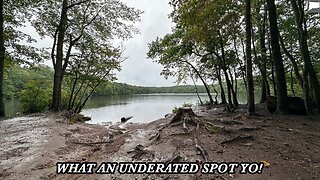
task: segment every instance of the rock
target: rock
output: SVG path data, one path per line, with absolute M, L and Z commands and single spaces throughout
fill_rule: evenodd
M 307 115 L 307 112 L 305 107 L 304 100 L 302 98 L 298 97 L 288 97 L 289 111 L 290 113 L 298 115 Z M 273 96 L 268 96 L 267 101 L 267 108 L 270 113 L 274 113 L 277 109 L 277 97 Z
M 277 109 L 277 97 L 273 96 L 268 96 L 267 99 L 267 108 L 270 113 L 274 113 Z
M 300 115 L 307 115 L 307 112 L 305 106 L 304 99 L 303 99 L 299 97 L 288 97 L 289 109 L 290 113 Z

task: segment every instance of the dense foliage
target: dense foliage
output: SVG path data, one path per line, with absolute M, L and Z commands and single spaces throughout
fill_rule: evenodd
M 320 18 L 319 13 L 310 13 L 310 2 L 301 0 L 291 0 L 287 2 L 271 0 L 248 0 L 244 1 L 228 0 L 169 0 L 173 10 L 170 16 L 175 25 L 171 32 L 162 37 L 157 38 L 149 44 L 148 57 L 163 66 L 162 76 L 176 76 L 180 82 L 199 78 L 205 87 L 212 83 L 219 84 L 219 91 L 221 103 L 226 104 L 230 112 L 238 106 L 237 95 L 240 81 L 244 83 L 247 93 L 248 115 L 255 113 L 254 102 L 254 94 L 257 93 L 257 89 L 261 89 L 260 103 L 266 102 L 268 96 L 276 96 L 277 111 L 289 114 L 288 95 L 304 97 L 305 107 L 310 115 L 316 107 L 320 112 L 319 58 L 318 51 L 320 25 Z M 210 88 L 206 88 L 210 100 Z

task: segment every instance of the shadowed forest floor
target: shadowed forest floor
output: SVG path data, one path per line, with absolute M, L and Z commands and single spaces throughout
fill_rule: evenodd
M 148 124 L 134 124 L 128 123 L 120 125 L 114 125 L 107 127 L 100 125 L 93 125 L 80 123 L 70 124 L 60 116 L 49 114 L 41 114 L 0 121 L 0 179 L 125 179 L 249 179 L 320 179 L 320 173 L 320 149 L 320 117 L 310 116 L 311 117 L 269 114 L 262 105 L 258 105 L 258 115 L 247 119 L 244 105 L 233 113 L 229 113 L 218 107 L 208 110 L 204 109 L 196 113 L 198 122 L 205 122 L 199 126 L 187 125 L 187 131 L 179 124 L 169 124 L 173 115 L 152 122 Z M 237 173 L 233 175 L 223 174 L 206 175 L 202 174 L 182 175 L 173 174 L 169 175 L 159 174 L 148 175 L 144 174 L 134 175 L 122 175 L 118 174 L 108 175 L 56 175 L 56 162 L 66 161 L 95 162 L 146 161 L 163 162 L 194 162 L 203 163 L 206 157 L 208 162 L 257 162 L 266 161 L 271 165 L 263 168 L 263 173 L 254 175 Z M 203 152 L 199 151 L 200 146 Z

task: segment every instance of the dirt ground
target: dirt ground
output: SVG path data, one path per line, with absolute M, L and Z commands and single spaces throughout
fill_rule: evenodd
M 187 123 L 187 132 L 181 124 L 169 124 L 174 115 L 146 124 L 135 124 L 127 123 L 123 125 L 113 125 L 111 129 L 101 125 L 93 125 L 82 123 L 71 124 L 61 116 L 50 114 L 41 114 L 0 121 L 0 179 L 125 179 L 219 179 L 223 180 L 238 179 L 301 179 L 305 180 L 320 179 L 320 116 L 314 116 L 305 117 L 301 116 L 269 114 L 262 105 L 258 105 L 258 116 L 247 118 L 245 114 L 245 106 L 232 113 L 225 112 L 219 107 L 208 110 L 203 109 L 195 114 L 197 121 L 202 122 L 197 127 Z M 123 175 L 117 174 L 93 175 L 56 175 L 56 162 L 66 162 L 64 161 L 79 162 L 162 162 L 196 162 L 200 164 L 206 162 L 258 162 L 265 161 L 269 163 L 269 167 L 264 167 L 261 174 L 216 174 L 206 175 L 201 173 L 180 175 L 174 174 L 167 175 L 163 174 L 127 174 Z

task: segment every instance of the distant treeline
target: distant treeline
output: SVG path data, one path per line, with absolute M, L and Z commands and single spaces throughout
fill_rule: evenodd
M 136 94 L 145 94 L 164 93 L 196 93 L 197 91 L 195 86 L 193 85 L 180 85 L 168 87 L 146 87 L 129 85 L 124 83 L 118 83 L 115 82 L 111 83 L 105 83 L 100 86 L 93 95 L 99 96 L 102 95 L 115 95 Z M 206 92 L 204 86 L 197 86 L 199 94 L 200 93 L 204 93 Z
M 46 80 L 46 83 L 51 83 L 53 76 L 53 72 L 52 68 L 43 65 L 34 67 L 23 68 L 16 64 L 10 66 L 5 72 L 5 88 L 4 95 L 6 99 L 17 99 L 21 98 L 21 92 L 33 81 L 41 81 Z M 149 87 L 135 86 L 123 83 L 111 82 L 104 82 L 98 87 L 93 95 L 95 96 L 116 95 L 141 94 L 164 93 L 196 93 L 196 87 L 193 85 L 180 85 L 168 87 Z M 205 89 L 204 86 L 197 86 L 198 92 L 201 93 L 205 93 Z M 67 90 L 69 87 L 64 86 Z

